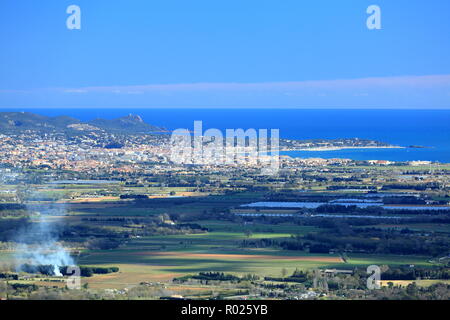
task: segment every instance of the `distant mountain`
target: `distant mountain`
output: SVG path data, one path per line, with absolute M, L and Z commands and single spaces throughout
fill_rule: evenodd
M 154 126 L 149 124 L 145 123 L 141 117 L 137 115 L 129 114 L 128 116 L 122 117 L 115 119 L 110 120 L 106 119 L 96 119 L 87 123 L 93 126 L 109 131 L 117 131 L 136 132 L 134 133 L 141 132 L 149 132 L 162 131 L 163 129 Z
M 140 116 L 131 114 L 127 116 L 112 120 L 104 119 L 97 119 L 87 122 L 83 122 L 77 119 L 71 117 L 65 116 L 50 117 L 36 114 L 29 112 L 0 112 L 0 133 L 19 133 L 28 130 L 43 132 L 91 132 L 103 130 L 103 131 L 121 133 L 148 133 L 162 131 L 165 129 L 145 123 Z
M 50 131 L 62 128 L 66 128 L 68 125 L 80 123 L 77 119 L 65 116 L 53 117 L 49 117 L 36 114 L 28 112 L 0 112 L 0 132 L 18 131 L 31 130 L 35 130 Z

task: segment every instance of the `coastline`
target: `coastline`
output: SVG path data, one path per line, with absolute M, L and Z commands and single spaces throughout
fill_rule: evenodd
M 346 146 L 342 147 L 321 147 L 311 148 L 291 149 L 283 149 L 279 150 L 280 152 L 293 151 L 314 151 L 312 152 L 318 151 L 316 152 L 325 151 L 337 151 L 341 150 L 362 149 L 406 149 L 406 147 L 396 146 L 361 146 L 355 147 L 349 146 Z

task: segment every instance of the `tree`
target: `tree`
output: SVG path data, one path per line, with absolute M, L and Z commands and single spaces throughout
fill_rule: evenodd
M 7 282 L 5 281 L 0 281 L 0 299 L 7 298 Z
M 418 288 L 415 282 L 412 282 L 414 283 L 409 284 L 406 289 L 407 294 L 412 298 L 416 297 L 418 292 Z

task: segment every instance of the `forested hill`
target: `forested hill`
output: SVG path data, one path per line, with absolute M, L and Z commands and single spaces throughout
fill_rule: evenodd
M 78 119 L 67 116 L 50 117 L 29 112 L 0 112 L 0 133 L 6 134 L 26 132 L 28 130 L 36 131 L 44 133 L 71 133 L 82 132 L 86 133 L 91 132 L 102 131 L 122 133 L 148 133 L 164 131 L 164 129 L 144 122 L 140 116 L 131 114 L 126 116 L 115 119 L 96 119 L 91 121 L 85 122 Z

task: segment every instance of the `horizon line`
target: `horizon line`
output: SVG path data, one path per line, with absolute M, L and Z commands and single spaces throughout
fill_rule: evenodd
M 128 109 L 153 109 L 157 110 L 168 109 L 181 109 L 185 110 L 189 109 L 206 110 L 232 110 L 241 109 L 245 110 L 254 109 L 261 109 L 276 110 L 280 109 L 285 110 L 387 110 L 416 110 L 435 111 L 450 110 L 450 107 L 432 107 L 428 108 L 424 107 L 382 107 L 384 106 L 376 107 L 331 107 L 327 106 L 321 107 L 294 107 L 282 106 L 278 107 L 266 106 L 249 106 L 245 107 L 237 106 L 220 107 L 208 106 L 204 107 L 200 106 L 193 107 L 189 106 L 119 106 L 24 106 L 16 107 L 10 106 L 4 107 L 0 106 L 0 112 L 7 112 L 1 109 L 23 109 L 28 110 L 51 109 L 117 109 L 123 110 Z

